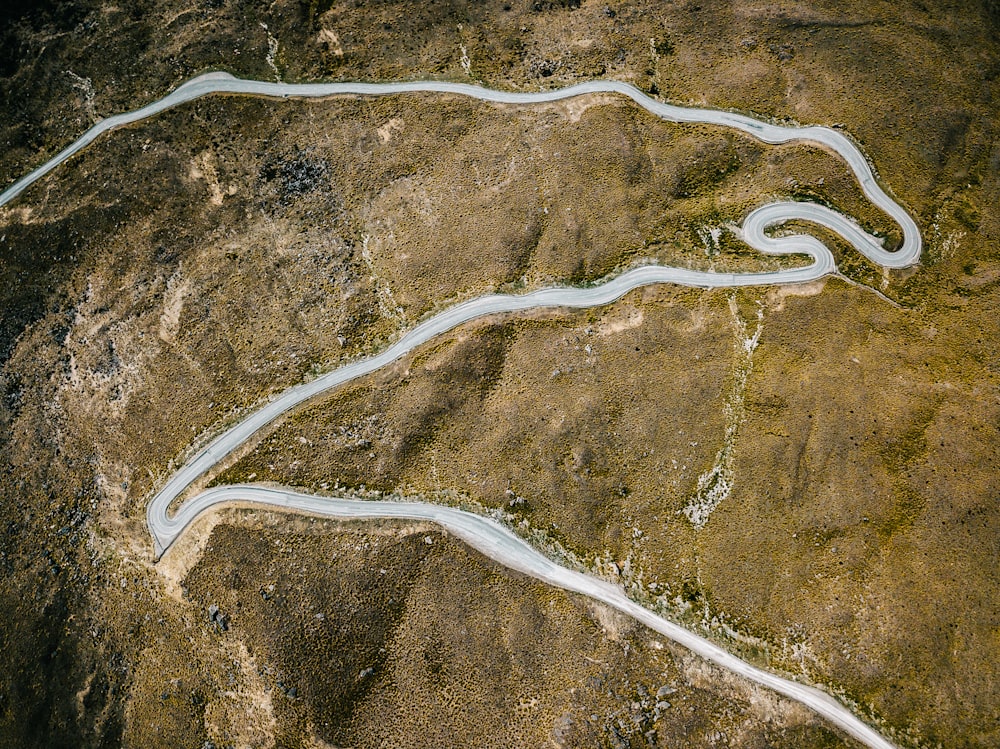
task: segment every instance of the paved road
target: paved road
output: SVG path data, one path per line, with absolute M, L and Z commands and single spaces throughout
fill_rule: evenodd
M 96 124 L 66 149 L 0 193 L 0 207 L 11 201 L 30 185 L 108 131 L 136 122 L 183 103 L 215 93 L 248 94 L 270 97 L 326 97 L 336 95 L 356 95 L 373 96 L 407 93 L 451 93 L 499 103 L 528 104 L 556 101 L 590 93 L 615 93 L 628 97 L 652 113 L 668 121 L 713 124 L 734 128 L 770 144 L 807 141 L 826 146 L 840 155 L 853 171 L 865 195 L 895 220 L 903 230 L 903 246 L 896 252 L 884 251 L 877 240 L 864 233 L 852 222 L 833 212 L 824 223 L 838 233 L 849 232 L 862 241 L 854 245 L 875 262 L 886 267 L 899 268 L 914 264 L 920 259 L 921 239 L 916 224 L 903 207 L 888 196 L 877 182 L 864 155 L 845 135 L 833 129 L 821 126 L 789 127 L 772 124 L 731 112 L 665 104 L 650 98 L 630 84 L 608 80 L 588 81 L 565 88 L 536 92 L 498 91 L 474 85 L 442 81 L 419 81 L 388 83 L 358 83 L 352 82 L 297 84 L 276 83 L 239 79 L 226 73 L 214 72 L 199 76 L 183 84 L 166 96 L 139 109 L 109 117 Z M 785 208 L 763 214 L 776 222 L 797 218 L 811 220 L 811 216 L 800 213 L 802 203 L 777 203 Z
M 647 610 L 627 597 L 620 588 L 608 582 L 558 565 L 501 525 L 487 518 L 456 509 L 428 503 L 363 500 L 320 497 L 285 490 L 249 485 L 235 485 L 210 489 L 184 504 L 172 519 L 164 519 L 165 529 L 177 534 L 195 518 L 213 506 L 234 503 L 254 503 L 334 518 L 349 519 L 392 518 L 431 521 L 443 527 L 456 537 L 507 567 L 559 588 L 585 595 L 610 605 L 710 661 L 804 704 L 852 736 L 874 749 L 893 749 L 893 745 L 830 696 L 816 689 L 756 668 L 704 638 Z
M 463 95 L 487 101 L 521 104 L 554 101 L 588 93 L 610 92 L 626 96 L 649 111 L 668 121 L 706 123 L 735 128 L 769 144 L 808 140 L 836 151 L 849 164 L 866 196 L 900 225 L 904 238 L 901 248 L 891 253 L 850 219 L 818 204 L 776 201 L 749 213 L 740 229 L 744 240 L 755 249 L 770 254 L 804 253 L 813 259 L 807 266 L 773 272 L 734 274 L 651 266 L 634 269 L 597 286 L 586 288 L 547 288 L 523 295 L 489 295 L 454 306 L 416 326 L 385 351 L 289 389 L 219 436 L 173 475 L 147 507 L 147 523 L 160 555 L 202 511 L 224 502 L 252 502 L 326 516 L 363 518 L 390 517 L 432 520 L 500 563 L 551 584 L 606 602 L 707 659 L 804 704 L 872 748 L 890 749 L 893 745 L 831 697 L 819 691 L 756 668 L 698 636 L 642 608 L 609 583 L 560 567 L 493 521 L 471 514 L 430 504 L 324 498 L 252 486 L 221 486 L 184 501 L 173 517 L 168 514 L 169 506 L 188 486 L 271 421 L 307 399 L 383 367 L 422 344 L 463 323 L 486 315 L 551 307 L 588 307 L 607 304 L 637 287 L 661 282 L 700 287 L 725 287 L 806 282 L 836 271 L 835 261 L 828 248 L 812 236 L 768 237 L 765 229 L 793 219 L 817 223 L 836 232 L 872 261 L 887 268 L 902 268 L 919 262 L 922 238 L 910 215 L 882 190 L 861 151 L 843 134 L 825 127 L 784 127 L 723 111 L 679 107 L 654 101 L 629 84 L 611 81 L 591 81 L 562 89 L 540 92 L 507 92 L 451 82 L 288 84 L 241 80 L 224 73 L 210 73 L 188 81 L 169 95 L 138 110 L 104 119 L 61 153 L 0 193 L 0 207 L 15 199 L 27 187 L 106 132 L 153 115 L 184 102 L 215 93 L 246 94 L 274 97 L 323 97 L 335 95 L 379 95 L 436 92 Z
M 561 89 L 534 93 L 496 91 L 472 85 L 435 81 L 370 84 L 363 83 L 287 84 L 242 80 L 220 72 L 192 79 L 167 96 L 139 110 L 102 121 L 60 155 L 0 194 L 0 205 L 14 198 L 20 191 L 102 133 L 197 98 L 219 92 L 271 96 L 320 97 L 340 94 L 377 95 L 423 92 L 443 92 L 499 102 L 525 104 L 558 100 L 589 93 L 608 92 L 623 94 L 664 119 L 681 122 L 704 122 L 737 128 L 771 144 L 805 139 L 836 150 L 851 167 L 869 198 L 899 222 L 905 236 L 901 249 L 891 253 L 850 219 L 821 205 L 801 202 L 775 202 L 756 209 L 747 216 L 741 228 L 742 238 L 752 247 L 767 254 L 805 254 L 812 258 L 810 265 L 786 270 L 755 273 L 718 273 L 650 265 L 632 270 L 591 288 L 547 288 L 523 295 L 489 295 L 452 307 L 418 325 L 381 354 L 350 364 L 309 382 L 290 388 L 218 437 L 172 476 L 148 507 L 147 519 L 159 553 L 175 538 L 158 527 L 158 519 L 166 516 L 168 506 L 192 483 L 268 423 L 309 398 L 381 368 L 429 340 L 468 321 L 491 314 L 515 312 L 547 307 L 587 307 L 608 304 L 634 288 L 650 284 L 667 283 L 709 288 L 808 282 L 837 271 L 832 252 L 815 237 L 804 235 L 775 238 L 764 233 L 768 227 L 792 219 L 815 222 L 837 232 L 873 262 L 888 267 L 905 267 L 919 261 L 922 239 L 912 218 L 879 187 L 864 156 L 842 133 L 823 127 L 786 128 L 724 111 L 682 108 L 654 101 L 629 84 L 612 81 L 592 81 Z
M 796 251 L 813 254 L 814 264 L 803 268 L 757 274 L 718 274 L 655 266 L 643 266 L 624 273 L 601 285 L 587 288 L 547 288 L 523 295 L 487 295 L 449 308 L 413 328 L 394 344 L 377 355 L 349 364 L 310 381 L 291 387 L 223 433 L 176 471 L 148 505 L 147 519 L 159 554 L 176 538 L 164 523 L 169 505 L 194 481 L 213 467 L 267 424 L 306 400 L 382 368 L 421 345 L 464 323 L 487 315 L 556 307 L 581 308 L 606 305 L 633 289 L 656 283 L 674 283 L 706 287 L 746 285 L 750 280 L 761 283 L 805 281 L 817 278 L 835 267 L 829 251 L 814 237 L 797 238 L 767 239 L 769 243 L 794 245 Z M 803 203 L 819 213 L 828 209 Z
M 606 305 L 636 288 L 657 283 L 671 283 L 699 287 L 731 287 L 758 284 L 798 283 L 813 280 L 836 270 L 833 255 L 819 240 L 809 235 L 777 238 L 766 237 L 763 230 L 778 216 L 786 216 L 792 208 L 801 216 L 839 231 L 866 254 L 873 257 L 876 247 L 861 229 L 830 209 L 810 203 L 775 203 L 756 210 L 747 217 L 742 230 L 746 240 L 762 251 L 776 254 L 791 252 L 807 254 L 814 259 L 810 265 L 793 269 L 759 273 L 727 274 L 658 266 L 643 266 L 626 272 L 600 285 L 585 288 L 563 287 L 546 288 L 522 295 L 487 295 L 453 306 L 419 324 L 378 355 L 351 363 L 310 381 L 289 388 L 220 435 L 173 474 L 147 507 L 147 521 L 159 554 L 177 537 L 165 523 L 169 506 L 199 477 L 212 468 L 266 425 L 306 400 L 382 368 L 423 344 L 464 323 L 488 315 L 557 307 L 582 308 Z

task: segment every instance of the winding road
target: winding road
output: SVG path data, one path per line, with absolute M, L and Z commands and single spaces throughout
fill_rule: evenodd
M 716 664 L 807 706 L 846 732 L 874 749 L 895 749 L 892 744 L 829 695 L 817 689 L 778 676 L 753 666 L 702 637 L 650 611 L 628 598 L 620 587 L 586 574 L 565 568 L 551 560 L 500 524 L 481 516 L 444 506 L 419 502 L 335 499 L 252 485 L 232 485 L 209 489 L 183 505 L 172 522 L 182 528 L 203 512 L 216 505 L 247 502 L 286 508 L 299 512 L 341 519 L 381 519 L 386 518 L 431 521 L 487 556 L 510 568 L 553 586 L 601 601 L 636 619 L 644 625 Z
M 680 107 L 653 100 L 629 84 L 612 81 L 591 81 L 560 89 L 538 92 L 497 91 L 469 84 L 437 82 L 283 84 L 239 79 L 225 73 L 211 73 L 190 80 L 168 95 L 140 109 L 104 119 L 58 155 L 0 193 L 0 207 L 8 203 L 35 182 L 103 134 L 197 98 L 217 93 L 281 97 L 371 96 L 412 93 L 448 93 L 499 103 L 528 104 L 554 101 L 591 93 L 615 93 L 626 97 L 667 121 L 712 124 L 737 129 L 766 143 L 811 142 L 834 150 L 850 166 L 866 196 L 899 224 L 903 233 L 903 245 L 892 253 L 852 220 L 826 207 L 810 203 L 784 201 L 767 204 L 749 213 L 739 231 L 745 243 L 767 254 L 807 254 L 813 261 L 807 266 L 761 273 L 717 273 L 651 265 L 635 268 L 594 287 L 549 287 L 522 295 L 488 295 L 458 304 L 420 323 L 384 351 L 288 389 L 227 430 L 173 474 L 147 506 L 147 523 L 159 557 L 202 512 L 224 503 L 247 502 L 337 518 L 401 518 L 434 521 L 499 563 L 555 586 L 603 601 L 709 660 L 807 706 L 860 741 L 876 749 L 891 749 L 893 745 L 839 702 L 823 692 L 754 667 L 703 638 L 643 608 L 610 583 L 559 566 L 499 524 L 477 515 L 433 504 L 320 497 L 249 485 L 216 487 L 184 501 L 172 516 L 168 508 L 189 486 L 272 421 L 308 399 L 384 367 L 419 346 L 464 323 L 487 315 L 520 312 L 548 307 L 583 308 L 604 305 L 643 285 L 667 283 L 706 288 L 801 283 L 838 271 L 832 253 L 820 240 L 808 235 L 769 237 L 766 229 L 794 219 L 819 224 L 839 234 L 872 262 L 887 268 L 903 268 L 920 261 L 921 236 L 912 217 L 881 188 L 863 154 L 844 134 L 826 127 L 785 127 L 724 111 Z
M 384 83 L 341 82 L 292 84 L 241 79 L 224 72 L 212 72 L 193 78 L 162 98 L 134 111 L 114 115 L 98 122 L 71 145 L 0 193 L 0 206 L 7 204 L 27 188 L 105 133 L 148 118 L 173 107 L 212 94 L 244 94 L 275 98 L 312 98 L 342 95 L 378 96 L 411 93 L 449 93 L 490 102 L 527 105 L 563 100 L 586 94 L 613 93 L 627 97 L 654 115 L 671 122 L 710 124 L 736 129 L 770 145 L 801 141 L 822 145 L 836 152 L 848 164 L 869 200 L 889 215 L 903 230 L 902 248 L 894 252 L 884 251 L 880 242 L 842 215 L 832 211 L 817 213 L 805 207 L 816 205 L 796 202 L 775 203 L 749 214 L 755 223 L 744 227 L 747 244 L 764 251 L 796 252 L 790 243 L 757 243 L 767 225 L 792 220 L 818 221 L 843 236 L 865 255 L 883 267 L 900 268 L 915 264 L 920 258 L 921 238 L 915 222 L 905 209 L 888 196 L 878 183 L 868 162 L 857 146 L 841 132 L 824 126 L 792 127 L 777 125 L 727 111 L 670 105 L 653 99 L 628 83 L 606 80 L 587 81 L 564 88 L 533 92 L 495 90 L 475 85 L 444 81 L 415 81 Z M 749 283 L 787 283 L 803 280 L 795 277 L 766 277 L 758 275 L 759 280 L 728 284 L 703 282 L 694 285 L 745 285 Z M 813 278 L 833 271 L 831 257 L 829 265 L 816 261 Z M 687 278 L 679 277 L 674 283 L 688 284 Z

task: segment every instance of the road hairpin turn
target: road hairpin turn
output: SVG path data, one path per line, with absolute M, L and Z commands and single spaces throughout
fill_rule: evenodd
M 630 291 L 646 285 L 667 283 L 706 288 L 803 283 L 838 271 L 832 252 L 818 239 L 808 235 L 771 237 L 767 229 L 791 221 L 811 222 L 837 233 L 868 259 L 885 268 L 903 268 L 920 261 L 921 236 L 911 215 L 882 189 L 862 152 L 842 133 L 827 127 L 787 127 L 724 111 L 676 106 L 656 101 L 629 84 L 613 81 L 591 81 L 560 89 L 537 92 L 500 91 L 467 84 L 439 81 L 291 84 L 243 80 L 224 73 L 209 73 L 188 81 L 163 98 L 134 111 L 116 115 L 98 123 L 58 155 L 0 193 L 1 207 L 103 134 L 184 103 L 212 94 L 237 94 L 276 97 L 382 96 L 415 93 L 437 93 L 466 96 L 489 102 L 529 105 L 597 93 L 623 95 L 658 117 L 671 122 L 711 124 L 736 129 L 766 143 L 809 142 L 835 151 L 849 165 L 866 197 L 899 225 L 904 238 L 898 250 L 890 251 L 854 221 L 829 208 L 812 203 L 785 201 L 768 203 L 746 215 L 738 234 L 752 248 L 767 254 L 805 254 L 813 260 L 809 265 L 782 270 L 752 273 L 708 272 L 654 265 L 635 268 L 595 286 L 543 288 L 523 295 L 487 295 L 458 304 L 420 323 L 379 354 L 346 365 L 313 380 L 291 387 L 225 431 L 173 474 L 147 506 L 147 521 L 157 555 L 161 555 L 198 516 L 222 503 L 250 503 L 334 518 L 399 518 L 432 521 L 500 563 L 555 586 L 603 601 L 714 663 L 798 701 L 872 748 L 891 749 L 892 744 L 838 701 L 819 690 L 756 668 L 702 637 L 638 605 L 611 583 L 558 565 L 498 523 L 460 510 L 424 503 L 329 498 L 249 485 L 216 487 L 184 500 L 173 515 L 168 509 L 196 481 L 271 422 L 307 400 L 373 372 L 460 325 L 484 316 L 556 307 L 583 308 L 606 305 Z

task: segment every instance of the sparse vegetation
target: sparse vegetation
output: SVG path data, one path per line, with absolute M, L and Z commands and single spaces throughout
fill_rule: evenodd
M 181 579 L 153 569 L 142 516 L 144 498 L 188 446 L 263 398 L 313 372 L 379 348 L 430 309 L 489 289 L 526 290 L 552 281 L 586 283 L 639 261 L 752 270 L 795 261 L 750 255 L 724 228 L 770 197 L 825 201 L 895 244 L 895 226 L 867 205 L 848 171 L 828 153 L 798 145 L 773 149 L 717 129 L 665 125 L 614 99 L 579 100 L 548 108 L 500 108 L 436 96 L 300 103 L 214 96 L 102 139 L 0 212 L 0 487 L 4 514 L 0 558 L 0 712 L 0 746 L 251 745 L 261 737 L 294 747 L 314 738 L 402 743 L 424 728 L 490 732 L 518 744 L 641 745 L 651 725 L 664 744 L 834 746 L 841 740 L 782 707 L 777 724 L 739 684 L 720 694 L 717 675 L 620 621 L 607 629 L 603 613 L 498 571 L 432 531 L 357 529 L 272 516 L 232 514 Z M 1000 151 L 996 149 L 996 2 L 936 4 L 650 3 L 446 3 L 150 2 L 119 6 L 87 1 L 8 4 L 0 13 L 0 176 L 5 184 L 46 160 L 100 117 L 137 106 L 207 68 L 270 80 L 270 33 L 286 80 L 445 77 L 507 87 L 559 86 L 597 75 L 623 79 L 666 99 L 748 111 L 776 120 L 839 125 L 862 144 L 886 186 L 913 210 L 925 234 L 921 268 L 884 274 L 829 238 L 849 284 L 740 292 L 737 304 L 766 311 L 733 458 L 733 491 L 697 533 L 680 512 L 726 433 L 720 407 L 732 383 L 731 320 L 721 293 L 649 288 L 603 310 L 470 325 L 397 366 L 290 417 L 224 476 L 460 494 L 518 515 L 545 537 L 670 595 L 691 619 L 736 632 L 731 648 L 843 690 L 906 745 L 997 745 L 997 415 Z M 657 721 L 655 693 L 666 682 L 680 690 Z M 390 584 L 361 601 L 377 563 Z M 484 595 L 506 612 L 501 622 L 481 618 Z M 271 575 L 286 587 L 279 607 L 261 578 Z M 335 585 L 352 604 L 327 612 Z M 544 653 L 523 627 L 549 632 Z M 206 612 L 220 605 L 228 630 Z M 465 669 L 489 676 L 470 686 Z
M 203 611 L 213 604 L 233 612 L 231 630 L 219 638 L 239 638 L 260 644 L 253 657 L 260 685 L 283 732 L 335 744 L 412 746 L 445 745 L 506 746 L 512 735 L 529 745 L 554 741 L 565 746 L 711 745 L 721 735 L 742 735 L 770 745 L 825 747 L 842 745 L 833 734 L 808 720 L 808 715 L 780 700 L 768 699 L 750 707 L 758 692 L 716 681 L 687 655 L 620 615 L 541 585 L 514 577 L 435 530 L 386 524 L 381 529 L 301 520 L 280 531 L 251 517 L 249 522 L 218 525 L 207 540 L 208 555 L 187 574 L 184 584 L 194 606 Z M 220 745 L 238 739 L 231 726 L 214 725 L 210 735 Z

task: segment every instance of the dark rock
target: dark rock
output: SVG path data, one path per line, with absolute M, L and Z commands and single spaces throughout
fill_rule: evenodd
M 543 59 L 534 61 L 529 65 L 529 69 L 534 76 L 539 77 L 551 77 L 560 67 L 560 62 L 548 59 Z
M 769 47 L 770 52 L 776 56 L 779 61 L 788 61 L 794 58 L 794 47 L 789 44 L 771 44 Z

